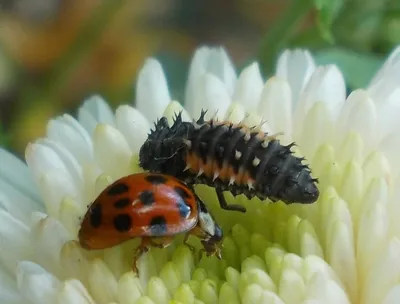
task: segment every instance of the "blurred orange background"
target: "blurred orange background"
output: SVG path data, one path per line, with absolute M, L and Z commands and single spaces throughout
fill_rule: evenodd
M 44 134 L 47 120 L 66 111 L 75 114 L 75 110 L 84 99 L 95 93 L 102 94 L 113 107 L 122 102 L 134 102 L 135 77 L 146 57 L 155 56 L 164 64 L 173 97 L 180 100 L 185 83 L 188 64 L 195 48 L 204 44 L 225 46 L 234 63 L 241 68 L 248 60 L 257 58 L 265 33 L 279 21 L 291 1 L 269 1 L 223 0 L 219 1 L 151 0 L 142 1 L 58 0 L 22 0 L 8 1 L 0 0 L 0 113 L 1 125 L 8 147 L 19 154 L 23 153 L 27 143 Z M 315 27 L 315 11 L 310 9 L 301 19 L 296 29 L 300 38 L 302 33 L 312 34 Z M 324 45 L 318 36 L 311 41 L 304 39 L 312 47 Z

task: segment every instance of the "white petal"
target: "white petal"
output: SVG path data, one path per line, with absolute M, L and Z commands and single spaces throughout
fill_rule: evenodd
M 156 59 L 151 58 L 146 60 L 145 64 L 139 72 L 136 87 L 136 106 L 144 115 L 149 121 L 154 121 L 161 116 L 163 111 L 171 100 L 169 93 L 168 86 L 161 64 Z
M 123 135 L 116 129 L 108 125 L 98 124 L 94 133 L 94 154 L 97 162 L 102 170 L 116 179 L 129 174 L 129 165 L 131 154 L 132 154 L 129 146 Z
M 321 66 L 315 70 L 306 86 L 301 94 L 299 102 L 296 108 L 295 117 L 295 127 L 300 125 L 308 111 L 312 108 L 313 104 L 319 101 L 326 103 L 327 109 L 335 121 L 341 109 L 346 97 L 346 90 L 344 78 L 340 70 L 334 65 L 328 65 L 326 66 Z
M 90 263 L 90 267 L 88 279 L 89 287 L 90 292 L 98 303 L 108 303 L 117 300 L 118 283 L 110 270 L 107 266 L 101 259 L 96 259 Z
M 79 163 L 83 163 L 87 162 L 91 159 L 92 155 L 92 143 L 88 133 L 74 118 L 66 114 L 65 115 L 56 119 L 50 120 L 47 126 L 47 135 L 51 140 L 59 142 L 63 146 L 76 158 Z
M 72 236 L 76 236 L 80 227 L 80 220 L 82 216 L 86 213 L 88 201 L 85 205 L 85 203 L 79 202 L 71 198 L 66 198 L 61 201 L 60 207 L 59 214 L 57 218 L 62 222 L 64 226 Z
M 19 293 L 16 282 L 14 276 L 12 277 L 9 275 L 6 269 L 0 268 L 0 303 L 15 304 L 21 304 L 25 303 L 25 301 Z
M 376 74 L 372 80 L 371 81 L 369 87 L 370 91 L 372 88 L 372 91 L 379 88 L 380 84 L 384 84 L 386 81 L 395 80 L 396 76 L 399 74 L 400 70 L 400 46 L 397 46 L 392 52 L 384 64 Z M 378 90 L 375 91 L 378 92 Z
M 131 149 L 133 153 L 138 153 L 141 146 L 144 142 L 147 137 L 147 133 L 149 132 L 150 126 L 148 121 L 141 112 L 134 108 L 127 105 L 123 105 L 118 107 L 116 111 L 116 124 L 119 131 L 123 134 Z
M 166 117 L 168 120 L 168 122 L 171 126 L 177 114 L 181 113 L 182 121 L 189 122 L 193 121 L 192 120 L 189 114 L 186 110 L 180 103 L 176 101 L 172 101 L 167 107 L 163 113 L 163 117 Z
M 382 303 L 383 304 L 395 304 L 400 303 L 400 285 L 398 284 L 397 284 L 388 292 Z
M 280 298 L 286 302 L 284 303 L 298 303 L 304 298 L 305 294 L 305 285 L 303 280 L 299 274 L 295 271 L 291 269 L 287 269 L 281 273 L 281 278 L 279 284 L 279 294 Z
M 63 283 L 57 296 L 57 303 L 60 304 L 95 304 L 95 302 L 92 298 L 83 284 L 79 280 L 71 279 L 73 280 L 68 280 Z
M 33 144 L 28 144 L 25 153 L 25 157 L 29 168 L 32 172 L 34 177 L 38 181 L 45 172 L 56 171 L 63 171 L 72 181 L 72 176 L 58 154 L 52 149 L 46 146 L 35 143 Z
M 234 93 L 232 99 L 234 102 L 238 102 L 244 105 L 247 111 L 252 111 L 256 109 L 260 101 L 261 92 L 263 88 L 264 82 L 260 72 L 258 63 L 254 62 L 244 69 L 239 76 Z
M 260 130 L 263 132 L 268 133 L 272 133 L 271 129 L 268 123 L 268 122 L 265 121 L 265 119 L 254 112 L 252 112 L 247 115 L 246 114 L 244 120 L 243 118 L 243 123 L 248 126 L 252 127 L 256 127 L 260 126 Z
M 388 232 L 388 220 L 389 220 L 386 207 L 382 202 L 376 202 L 376 205 L 364 210 L 361 217 L 357 243 L 357 260 L 360 278 L 366 278 L 369 270 L 375 262 L 377 258 L 380 258 L 380 254 L 386 245 Z M 363 279 L 360 283 L 364 283 Z
M 113 113 L 110 107 L 106 101 L 102 97 L 98 95 L 94 95 L 85 100 L 82 107 L 78 111 L 78 120 L 88 132 L 91 135 L 93 132 L 96 124 L 101 123 L 113 125 L 115 121 Z
M 18 287 L 20 291 L 30 303 L 37 304 L 51 304 L 55 303 L 56 296 L 60 285 L 60 281 L 54 276 L 38 265 L 29 261 L 22 261 L 18 264 L 17 273 L 17 279 Z
M 377 118 L 375 106 L 372 99 L 362 90 L 357 90 L 350 94 L 346 102 L 338 119 L 338 125 L 336 134 L 338 134 L 338 138 L 343 138 L 343 135 L 348 133 L 349 131 L 353 131 L 359 134 L 363 140 L 365 147 L 373 147 L 376 142 L 376 122 Z M 341 143 L 338 141 L 339 148 Z M 364 151 L 368 153 L 368 150 Z
M 199 47 L 195 52 L 191 61 L 188 74 L 188 80 L 186 85 L 185 96 L 185 107 L 188 111 L 191 116 L 194 117 L 198 116 L 195 100 L 197 92 L 197 85 L 198 87 L 200 77 L 206 73 L 207 69 L 207 63 L 209 56 L 210 51 L 208 47 Z
M 78 111 L 78 119 L 80 123 L 83 127 L 88 133 L 88 134 L 92 135 L 96 126 L 98 123 L 98 122 L 94 116 L 86 109 L 81 107 Z
M 339 287 L 334 281 L 330 280 L 325 280 L 321 274 L 315 274 L 311 279 L 308 285 L 306 294 L 308 299 L 319 300 L 325 304 L 335 304 L 339 303 L 344 304 L 350 303 L 344 290 Z
M 379 138 L 382 138 L 392 131 L 400 128 L 400 120 L 398 119 L 400 115 L 400 87 L 398 87 L 389 93 L 385 99 L 382 95 L 376 97 L 375 101 L 377 109 L 378 127 L 377 134 Z
M 400 147 L 400 135 L 399 130 L 393 130 L 393 132 L 385 137 L 381 142 L 379 142 L 377 146 L 381 147 L 381 149 L 383 153 L 387 159 L 393 171 L 393 175 L 398 172 L 397 168 L 400 168 L 400 159 L 399 155 Z
M 339 277 L 325 260 L 317 256 L 310 255 L 304 258 L 303 266 L 302 271 L 304 282 L 308 284 L 311 281 L 315 279 L 315 273 L 322 277 L 326 280 L 332 280 L 339 286 L 343 288 L 342 284 Z
M 397 80 L 398 76 L 400 72 L 400 45 L 394 49 L 384 64 L 372 80 L 368 88 L 369 93 L 375 101 L 377 105 L 386 103 L 386 100 L 390 98 L 394 91 L 399 89 L 399 84 Z M 395 104 L 399 101 L 394 100 Z
M 294 105 L 296 106 L 303 88 L 305 87 L 315 69 L 315 64 L 311 55 L 308 51 L 297 49 L 292 51 L 286 50 L 281 54 L 278 60 L 276 71 L 276 76 L 283 79 L 287 80 L 291 88 L 292 100 Z
M 337 222 L 332 230 L 332 234 L 330 238 L 330 243 L 327 249 L 328 255 L 327 259 L 342 281 L 345 286 L 350 298 L 355 299 L 358 294 L 357 273 L 356 261 L 355 257 L 353 236 L 344 223 Z
M 14 272 L 17 262 L 24 259 L 28 259 L 32 257 L 31 251 L 30 232 L 27 226 L 23 223 L 12 217 L 10 214 L 3 210 L 0 210 L 0 245 L 0 260 L 2 261 L 4 266 L 8 268 L 12 272 Z
M 49 217 L 41 220 L 32 228 L 32 237 L 35 241 L 35 261 L 47 269 L 57 276 L 61 276 L 63 272 L 62 271 L 60 263 L 60 255 L 61 249 L 64 243 L 68 241 L 71 237 L 65 229 L 62 224 L 53 218 Z
M 35 200 L 39 202 L 40 201 L 40 197 L 31 172 L 26 164 L 21 160 L 6 150 L 0 147 L 0 188 L 2 181 L 8 181 L 14 188 Z
M 196 93 L 194 105 L 194 109 L 192 113 L 192 117 L 198 117 L 200 114 L 202 109 L 208 110 L 206 117 L 212 117 L 218 110 L 216 117 L 219 118 L 223 118 L 231 102 L 230 98 L 223 83 L 215 76 L 211 74 L 205 74 L 199 78 L 196 88 Z
M 275 77 L 272 77 L 266 83 L 261 94 L 261 100 L 258 106 L 258 109 L 261 116 L 266 119 L 273 132 L 283 132 L 286 136 L 290 137 L 292 132 L 292 109 L 291 90 L 289 84 L 285 81 Z
M 142 286 L 141 286 L 139 278 L 132 272 L 128 273 L 126 273 L 120 277 L 118 284 L 118 297 L 119 303 L 124 304 L 134 304 L 143 294 Z
M 102 171 L 96 163 L 86 165 L 83 169 L 83 170 L 85 185 L 84 190 L 82 194 L 83 201 L 86 202 L 93 200 L 95 196 L 94 191 L 94 185 L 96 180 L 102 173 Z
M 334 127 L 333 123 L 332 118 L 328 109 L 326 103 L 320 102 L 316 102 L 310 110 L 305 117 L 301 131 L 299 130 L 294 130 L 294 140 L 298 142 L 302 153 L 307 156 L 313 156 L 318 147 L 326 143 L 330 143 L 332 140 L 332 135 L 334 131 Z
M 204 74 L 209 73 L 219 78 L 224 85 L 229 97 L 233 94 L 236 82 L 236 74 L 233 65 L 226 52 L 223 48 L 216 48 L 200 47 L 195 52 L 190 64 L 189 70 L 188 81 L 186 86 L 185 99 L 185 107 L 193 118 L 194 117 L 198 116 L 196 104 L 195 106 L 197 91 L 197 87 L 201 78 Z
M 236 81 L 236 73 L 233 65 L 225 49 L 221 47 L 217 48 L 211 48 L 207 64 L 207 71 L 215 75 L 224 83 L 226 88 L 229 95 L 232 96 L 234 92 Z
M 349 207 L 345 201 L 337 195 L 332 197 L 328 200 L 323 202 L 321 213 L 321 222 L 324 223 L 325 236 L 324 238 L 325 244 L 325 248 L 329 247 L 333 244 L 330 243 L 330 237 L 333 236 L 333 231 L 335 228 L 336 223 L 338 221 L 346 226 L 349 233 L 352 232 L 353 226 L 352 218 L 350 212 Z
M 246 112 L 244 106 L 241 104 L 235 102 L 231 104 L 227 110 L 225 120 L 229 121 L 233 123 L 239 123 L 244 119 Z
M 10 193 L 7 193 L 6 187 L 10 187 L 4 181 L 2 187 L 0 194 L 0 209 L 8 212 L 15 218 L 23 222 L 28 222 L 30 217 L 30 213 L 38 210 L 42 210 L 44 208 L 38 208 L 36 204 L 25 197 L 21 193 L 16 191 L 14 195 Z M 10 189 L 14 189 L 11 186 Z
M 377 263 L 370 269 L 369 274 L 366 278 L 366 282 L 363 287 L 364 287 L 360 296 L 360 303 L 372 304 L 377 303 L 381 303 L 382 298 L 383 298 L 388 290 L 398 282 L 398 278 L 400 277 L 400 263 L 398 262 L 400 258 L 400 243 L 399 239 L 395 238 L 390 241 L 388 246 L 384 248 L 384 252 L 377 261 Z
M 85 251 L 80 245 L 78 241 L 73 240 L 65 243 L 61 249 L 60 258 L 60 264 L 64 270 L 63 277 L 70 278 L 77 278 L 83 282 L 87 282 L 87 278 L 89 270 L 89 264 L 87 255 L 90 255 L 90 252 Z
M 36 144 L 50 149 L 56 153 L 66 169 L 67 169 L 72 179 L 79 189 L 83 188 L 82 187 L 83 181 L 83 175 L 81 167 L 77 161 L 69 151 L 59 144 L 59 143 L 46 138 L 37 140 Z M 53 170 L 58 168 L 58 166 L 55 168 L 49 168 L 49 171 L 53 171 Z
M 79 200 L 83 200 L 84 198 L 79 190 L 68 174 L 64 172 L 52 171 L 54 172 L 47 172 L 43 174 L 41 180 L 40 178 L 39 184 L 44 202 L 46 206 L 46 210 L 49 215 L 57 217 L 59 213 L 60 204 L 65 197 L 74 198 Z

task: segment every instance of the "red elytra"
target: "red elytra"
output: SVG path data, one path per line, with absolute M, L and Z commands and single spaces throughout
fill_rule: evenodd
M 162 248 L 169 246 L 172 242 L 175 235 L 185 233 L 184 243 L 194 250 L 192 246 L 186 243 L 189 235 L 194 235 L 200 238 L 207 255 L 216 255 L 220 257 L 220 244 L 222 240 L 222 230 L 208 212 L 203 202 L 181 181 L 171 176 L 153 173 L 138 173 L 123 177 L 104 189 L 90 206 L 82 221 L 78 236 L 81 246 L 88 250 L 104 249 L 112 247 L 134 238 L 142 238 L 141 243 L 137 249 L 134 258 L 133 269 L 137 272 L 136 261 L 142 253 L 147 252 L 151 246 Z

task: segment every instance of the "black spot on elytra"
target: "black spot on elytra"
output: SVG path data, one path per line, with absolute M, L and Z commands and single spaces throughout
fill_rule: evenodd
M 149 190 L 144 190 L 146 191 L 142 191 L 139 195 L 139 198 L 143 205 L 149 206 L 155 203 L 154 193 L 153 192 Z
M 153 218 L 150 223 L 151 230 L 153 235 L 156 236 L 164 235 L 167 230 L 167 225 L 166 220 L 164 216 L 157 216 Z
M 145 179 L 149 182 L 154 185 L 161 184 L 163 184 L 167 182 L 167 180 L 164 176 L 160 175 L 148 175 Z
M 122 232 L 126 232 L 130 230 L 132 225 L 132 221 L 131 217 L 127 214 L 118 214 L 114 219 L 114 226 L 117 231 Z
M 183 199 L 186 199 L 191 197 L 190 193 L 185 188 L 179 187 L 174 187 L 175 192 Z
M 129 205 L 130 205 L 131 201 L 129 198 L 122 198 L 118 200 L 114 203 L 114 207 L 118 209 L 122 209 Z
M 90 223 L 93 228 L 97 228 L 101 225 L 102 215 L 102 207 L 100 204 L 96 204 L 90 208 Z
M 107 194 L 111 196 L 115 196 L 118 195 L 123 194 L 129 191 L 129 186 L 123 183 L 118 183 L 114 185 L 107 191 Z

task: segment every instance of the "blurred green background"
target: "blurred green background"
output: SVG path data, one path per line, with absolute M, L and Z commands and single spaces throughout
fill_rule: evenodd
M 239 70 L 251 60 L 259 60 L 264 77 L 274 72 L 277 55 L 285 48 L 301 47 L 311 49 L 318 63 L 335 62 L 342 69 L 347 81 L 349 90 L 367 85 L 370 78 L 388 54 L 400 41 L 400 0 L 286 0 L 282 1 L 262 0 L 127 0 L 0 0 L 0 144 L 23 156 L 26 143 L 44 135 L 47 119 L 65 112 L 75 114 L 75 110 L 84 99 L 95 92 L 103 95 L 114 107 L 121 102 L 133 102 L 135 78 L 146 57 L 155 56 L 163 63 L 173 98 L 182 100 L 188 65 L 195 48 L 201 45 L 224 45 Z

